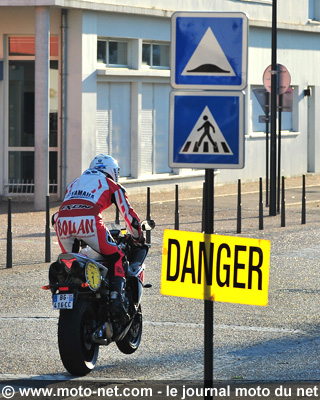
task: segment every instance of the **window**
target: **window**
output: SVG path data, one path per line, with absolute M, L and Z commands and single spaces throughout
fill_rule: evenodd
M 128 67 L 128 43 L 124 41 L 106 40 L 98 40 L 97 47 L 97 62 L 102 63 L 107 66 Z
M 309 18 L 310 20 L 319 21 L 320 19 L 320 7 L 319 0 L 309 0 Z
M 170 60 L 169 53 L 170 49 L 169 45 L 164 44 L 148 43 L 143 43 L 142 54 L 142 62 L 143 66 L 163 68 L 169 68 L 170 64 L 169 63 L 169 58 Z

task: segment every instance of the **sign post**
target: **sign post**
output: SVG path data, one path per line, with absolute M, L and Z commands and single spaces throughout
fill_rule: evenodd
M 270 199 L 269 216 L 276 216 L 276 152 L 277 151 L 276 144 L 276 133 L 277 93 L 277 26 L 277 0 L 272 0 L 272 44 L 271 85 L 271 137 L 270 150 L 271 154 L 270 161 Z
M 248 16 L 241 12 L 175 12 L 171 20 L 171 85 L 175 90 L 170 93 L 169 161 L 169 166 L 173 168 L 194 168 L 205 169 L 205 178 L 203 203 L 204 207 L 204 233 L 210 236 L 213 232 L 213 214 L 214 168 L 244 168 L 244 95 L 241 91 L 247 86 L 248 32 Z M 213 388 L 213 298 L 207 296 L 204 300 L 204 322 L 205 326 L 204 351 L 204 380 L 205 388 Z M 205 399 L 211 399 L 212 395 L 206 395 Z M 189 90 L 184 92 L 180 89 Z
M 291 82 L 291 77 L 290 73 L 286 67 L 281 64 L 277 64 L 276 73 L 277 77 L 276 84 L 276 97 L 278 101 L 276 105 L 278 112 L 278 164 L 278 179 L 277 202 L 277 212 L 280 212 L 280 186 L 281 164 L 281 126 L 283 107 L 283 98 L 289 87 Z M 265 89 L 270 93 L 272 93 L 272 69 L 272 65 L 269 65 L 264 72 L 263 77 L 263 81 Z M 276 163 L 276 155 L 272 154 L 271 153 L 271 157 L 274 163 Z M 272 183 L 274 186 L 274 193 L 275 189 L 276 181 L 272 179 Z M 276 166 L 271 166 L 272 170 L 276 170 Z
M 204 399 L 210 399 L 214 398 L 210 390 L 213 386 L 213 301 L 219 301 L 263 306 L 267 306 L 268 296 L 270 252 L 270 242 L 266 240 L 239 237 L 221 236 L 205 233 L 200 233 L 172 230 L 165 230 L 163 240 L 161 283 L 161 294 L 165 295 L 200 299 L 204 299 L 204 325 L 205 329 L 204 344 Z M 205 194 L 204 198 L 206 207 L 208 201 L 212 204 L 213 186 L 213 170 L 206 170 Z M 206 231 L 213 231 L 211 208 L 210 206 L 205 213 L 207 220 L 205 227 Z
M 214 312 L 213 301 L 209 300 L 204 300 L 204 388 L 213 388 L 213 330 Z M 206 169 L 205 174 L 204 199 L 204 232 L 207 234 L 213 234 L 214 229 L 213 225 L 214 213 L 213 207 L 214 185 L 214 169 Z M 210 399 L 210 396 L 204 397 Z
M 268 194 L 269 188 L 269 126 L 270 114 L 269 116 L 270 110 L 270 96 L 269 92 L 265 89 L 253 89 L 253 93 L 254 93 L 259 103 L 265 114 L 264 116 L 259 116 L 259 122 L 264 122 L 266 127 L 266 205 L 268 208 L 269 204 L 269 192 Z

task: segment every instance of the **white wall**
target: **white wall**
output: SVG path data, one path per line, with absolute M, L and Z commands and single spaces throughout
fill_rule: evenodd
M 248 13 L 250 19 L 249 38 L 249 85 L 247 91 L 248 97 L 250 85 L 263 85 L 262 78 L 265 69 L 271 62 L 271 22 L 272 0 L 175 0 L 159 0 L 155 4 L 154 0 L 120 0 L 76 1 L 65 3 L 61 0 L 59 5 L 72 5 L 68 12 L 68 54 L 67 99 L 68 103 L 67 120 L 67 164 L 66 179 L 68 183 L 83 171 L 96 153 L 96 138 L 97 80 L 115 82 L 122 80 L 131 84 L 131 105 L 136 101 L 136 108 L 130 108 L 136 112 L 140 112 L 142 108 L 143 82 L 153 83 L 152 78 L 136 77 L 96 76 L 96 46 L 98 37 L 108 37 L 136 39 L 136 45 L 143 39 L 163 41 L 170 42 L 170 17 L 174 10 L 219 11 L 243 11 Z M 293 85 L 297 88 L 294 106 L 292 126 L 295 132 L 284 136 L 282 142 L 282 170 L 285 175 L 298 175 L 307 171 L 308 126 L 314 130 L 314 163 L 316 172 L 320 172 L 320 158 L 315 156 L 320 153 L 320 116 L 318 112 L 320 99 L 320 75 L 318 71 L 320 63 L 320 25 L 308 23 L 308 0 L 283 0 L 278 2 L 278 62 L 284 64 L 290 71 Z M 263 136 L 251 135 L 249 119 L 258 117 L 250 115 L 247 108 L 245 169 L 241 170 L 221 170 L 221 174 L 216 178 L 218 182 L 234 182 L 237 178 L 252 180 L 265 175 L 265 141 Z M 2 7 L 9 0 L 0 0 L 0 60 L 4 58 L 5 34 L 34 34 L 34 7 Z M 4 83 L 0 81 L 0 142 L 3 148 L 5 143 L 6 103 Z M 50 33 L 60 35 L 60 17 L 61 7 L 50 9 Z M 308 113 L 308 99 L 303 96 L 303 90 L 309 86 L 313 86 L 312 97 L 314 112 Z M 140 139 L 138 130 L 141 122 L 140 116 L 131 116 L 132 126 L 131 134 Z M 131 158 L 131 168 L 134 174 L 141 176 L 140 158 Z M 162 76 L 159 80 L 164 84 L 169 84 L 169 77 Z M 137 150 L 135 154 L 140 154 L 135 142 L 133 151 Z M 31 4 L 26 0 L 21 0 L 19 4 Z M 106 11 L 111 8 L 121 13 Z M 138 13 L 138 7 L 146 11 Z M 15 5 L 16 1 L 12 0 L 10 4 Z M 139 68 L 136 63 L 132 68 Z M 56 0 L 50 0 L 53 5 Z M 0 183 L 2 178 L 0 171 Z
M 69 72 L 69 116 L 70 120 L 68 132 L 70 142 L 74 142 L 74 147 L 68 150 L 72 164 L 69 168 L 69 178 L 73 177 L 86 168 L 96 151 L 95 134 L 96 124 L 95 120 L 97 83 L 95 59 L 97 37 L 108 37 L 170 41 L 170 13 L 165 17 L 151 17 L 147 15 L 137 15 L 71 10 L 69 14 L 69 42 L 73 42 L 68 64 Z M 297 132 L 290 134 L 282 134 L 282 174 L 287 175 L 297 175 L 306 172 L 308 163 L 307 154 L 307 135 L 308 125 L 307 100 L 303 95 L 303 89 L 310 85 L 319 86 L 320 75 L 315 67 L 320 61 L 320 45 L 319 36 L 311 31 L 293 30 L 284 30 L 283 27 L 292 28 L 288 23 L 301 23 L 301 29 L 305 28 L 308 17 L 307 0 L 299 1 L 299 8 L 295 0 L 284 0 L 278 3 L 278 22 L 281 29 L 278 29 L 278 62 L 284 64 L 290 71 L 293 85 L 297 86 L 292 128 Z M 208 10 L 243 11 L 248 12 L 251 21 L 255 20 L 254 25 L 250 25 L 249 34 L 249 85 L 263 85 L 263 72 L 271 62 L 271 19 L 272 3 L 265 0 L 260 2 L 216 0 L 197 2 L 197 8 L 193 1 L 176 2 L 174 8 L 181 10 L 187 9 Z M 245 168 L 241 170 L 222 170 L 217 180 L 223 182 L 229 182 L 239 178 L 246 180 L 255 180 L 259 176 L 265 176 L 265 137 L 252 135 L 250 131 L 251 125 L 248 121 L 259 116 L 251 116 L 247 108 L 246 114 Z M 134 1 L 126 0 L 121 3 L 130 6 L 151 7 L 154 3 L 150 1 L 140 1 L 138 6 Z M 165 8 L 172 9 L 171 1 L 162 0 L 157 4 L 157 8 Z M 138 176 L 143 172 L 133 159 L 132 164 Z M 320 124 L 315 114 L 314 128 L 317 133 Z M 80 96 L 79 81 L 82 75 L 83 96 Z M 79 137 L 79 132 L 82 132 L 82 150 L 79 142 L 75 143 Z M 316 171 L 320 171 L 320 163 L 315 161 Z M 315 136 L 315 146 L 319 146 L 318 135 Z M 76 119 L 82 109 L 82 120 Z M 82 44 L 79 43 L 80 30 L 82 34 Z M 82 70 L 79 68 L 82 54 Z M 136 101 L 139 102 L 138 97 L 142 95 L 138 92 Z M 71 39 L 70 34 L 75 39 L 76 43 Z M 250 91 L 248 86 L 247 97 Z M 72 102 L 70 96 L 72 92 Z
M 97 36 L 109 36 L 119 38 L 140 38 L 152 40 L 153 39 L 163 41 L 170 41 L 170 25 L 171 21 L 169 17 L 164 18 L 123 14 L 105 13 L 97 13 Z
M 121 2 L 118 0 L 85 0 L 32 0 L 0 0 L 0 6 L 4 6 L 41 5 L 45 5 L 63 7 L 71 7 L 77 9 L 86 9 L 98 11 L 129 12 L 133 14 L 137 14 L 170 16 L 172 12 L 177 10 L 182 11 L 227 11 L 246 11 L 252 19 L 267 20 L 271 20 L 271 12 L 272 0 L 174 0 L 157 0 L 157 3 L 153 0 L 122 0 Z M 319 11 L 318 0 L 314 0 L 315 8 L 315 13 L 309 13 L 309 0 L 282 0 L 278 5 L 278 18 L 280 22 L 287 23 L 305 23 L 308 19 L 309 15 L 312 14 L 319 17 Z
M 91 0 L 85 2 L 75 0 L 70 4 L 75 7 L 87 8 L 93 10 L 112 10 L 117 11 L 121 10 L 142 14 L 144 9 L 146 14 L 152 12 L 159 14 L 162 13 L 163 16 L 170 16 L 173 11 L 238 11 L 243 11 L 248 13 L 252 19 L 267 20 L 271 20 L 271 14 L 272 0 L 179 0 L 158 0 L 155 4 L 155 0 L 122 0 L 121 3 L 117 0 L 101 0 L 97 1 Z M 278 16 L 279 22 L 290 23 L 304 23 L 307 21 L 309 14 L 308 12 L 309 0 L 283 0 L 278 3 Z M 6 3 L 10 0 L 1 0 L 2 1 Z M 58 3 L 63 3 L 63 0 Z

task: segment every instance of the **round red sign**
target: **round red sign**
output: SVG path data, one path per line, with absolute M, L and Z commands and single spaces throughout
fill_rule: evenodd
M 277 64 L 277 71 L 272 71 L 272 67 L 273 66 L 269 65 L 264 72 L 263 76 L 263 80 L 264 86 L 267 91 L 271 93 L 271 77 L 273 73 L 277 74 L 278 76 L 278 80 L 277 94 L 284 94 L 290 86 L 291 78 L 290 72 L 288 70 L 285 66 L 281 64 Z

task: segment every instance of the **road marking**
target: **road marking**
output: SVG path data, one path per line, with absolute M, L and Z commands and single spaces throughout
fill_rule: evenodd
M 160 204 L 173 202 L 177 201 L 173 197 L 172 199 L 160 200 L 156 201 L 152 201 L 151 204 Z M 203 196 L 195 196 L 197 197 L 181 198 L 180 197 L 180 201 L 184 201 L 201 200 L 203 199 Z M 232 193 L 218 194 L 215 194 L 215 198 L 222 197 L 236 196 L 239 194 L 236 192 Z M 255 191 L 242 192 L 241 195 L 257 194 L 260 192 L 257 190 Z M 294 205 L 301 205 L 301 200 L 300 202 L 290 203 L 285 202 L 287 206 Z M 315 203 L 320 202 L 319 198 L 318 200 L 306 200 L 306 203 Z M 301 187 L 289 187 L 291 188 L 286 188 L 286 191 L 290 190 L 301 189 Z M 319 185 L 311 185 L 306 187 L 306 189 L 314 187 L 319 187 Z
M 215 324 L 213 329 L 226 329 L 230 330 L 231 329 L 236 330 L 247 331 L 266 332 L 283 333 L 287 333 L 302 334 L 307 332 L 298 329 L 280 328 L 267 327 L 245 326 L 237 325 L 219 324 Z M 151 321 L 144 321 L 144 324 L 148 325 L 159 326 L 165 326 L 184 327 L 199 328 L 203 329 L 204 325 L 203 323 L 193 323 L 173 322 L 165 321 L 161 322 Z
M 47 381 L 91 381 L 96 382 L 94 381 L 109 382 L 133 382 L 134 380 L 127 378 L 112 378 L 98 377 L 96 376 L 92 377 L 88 376 L 82 377 L 77 377 L 71 376 L 67 374 L 60 374 L 52 375 L 48 374 L 40 375 L 15 374 L 0 374 L 0 382 L 3 380 L 24 380 Z
M 9 320 L 24 321 L 28 321 L 32 320 L 37 321 L 55 321 L 55 323 L 58 319 L 58 315 L 57 317 L 43 317 L 39 316 L 35 317 L 29 317 L 11 316 L 0 316 L 0 320 Z
M 229 329 L 245 331 L 267 332 L 282 333 L 290 333 L 299 334 L 306 333 L 305 331 L 297 329 L 283 328 L 263 327 L 251 326 L 220 324 L 215 324 L 214 329 Z M 203 329 L 204 325 L 203 323 L 174 322 L 168 321 L 143 321 L 143 324 L 147 325 L 156 326 L 167 326 L 182 327 L 199 328 Z M 37 321 L 46 321 L 57 322 L 58 317 L 27 317 L 5 316 L 0 316 L 0 320 L 9 320 L 28 321 L 32 320 Z M 0 373 L 0 377 L 2 376 Z

